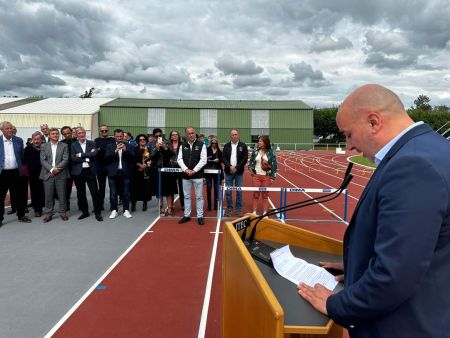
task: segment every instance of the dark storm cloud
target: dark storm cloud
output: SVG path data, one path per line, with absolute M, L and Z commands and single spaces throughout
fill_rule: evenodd
M 289 65 L 289 69 L 293 74 L 292 83 L 300 83 L 305 85 L 309 85 L 314 87 L 318 87 L 323 86 L 327 84 L 327 82 L 323 75 L 321 71 L 313 70 L 312 66 L 302 61 L 302 62 L 294 64 Z
M 37 69 L 26 69 L 28 70 L 12 71 L 0 71 L 0 90 L 4 90 L 6 91 L 13 90 L 17 88 L 38 88 L 42 85 L 53 86 L 61 86 L 66 84 L 63 80 L 55 76 L 53 76 L 42 71 Z
M 376 52 L 377 53 L 370 53 L 364 63 L 370 66 L 374 66 L 381 69 L 385 68 L 390 69 L 396 69 L 408 67 L 415 64 L 417 62 L 417 58 L 413 56 L 399 56 L 397 57 L 384 55 L 384 54 Z
M 228 55 L 223 55 L 215 62 L 215 66 L 220 70 L 226 75 L 254 75 L 262 73 L 264 71 L 263 67 L 256 65 L 254 61 L 250 60 L 242 61 L 238 60 L 238 59 Z
M 339 50 L 350 48 L 353 46 L 351 42 L 347 38 L 343 37 L 340 37 L 340 38 L 336 40 L 330 37 L 327 37 L 323 39 L 312 44 L 311 49 L 311 51 L 315 52 L 319 52 Z
M 270 85 L 271 81 L 271 79 L 267 77 L 253 76 L 237 76 L 233 81 L 233 85 L 235 88 L 250 87 L 250 86 L 255 87 L 264 87 Z

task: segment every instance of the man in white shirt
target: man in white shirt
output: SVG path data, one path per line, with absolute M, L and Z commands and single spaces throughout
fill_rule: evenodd
M 194 188 L 196 197 L 197 219 L 199 225 L 204 225 L 203 212 L 203 176 L 203 168 L 207 162 L 207 154 L 206 147 L 203 142 L 199 141 L 196 137 L 195 129 L 191 127 L 186 127 L 186 134 L 189 142 L 184 143 L 178 154 L 178 158 L 177 161 L 183 172 L 183 188 L 185 203 L 184 216 L 177 222 L 181 224 L 190 221 L 191 205 L 191 195 L 192 185 Z
M 59 201 L 60 216 L 63 221 L 68 221 L 66 195 L 66 180 L 70 175 L 68 170 L 69 158 L 69 152 L 67 144 L 59 141 L 59 132 L 57 128 L 51 128 L 49 131 L 49 142 L 42 145 L 40 158 L 42 166 L 41 172 L 39 177 L 43 180 L 44 186 L 45 202 L 45 206 L 47 210 L 47 215 L 43 218 L 45 223 L 51 221 L 54 214 L 55 191 Z
M 3 134 L 0 138 L 0 228 L 2 224 L 4 216 L 4 205 L 7 191 L 10 190 L 10 200 L 13 201 L 16 206 L 17 214 L 19 222 L 29 223 L 32 220 L 25 216 L 25 210 L 26 204 L 20 195 L 21 191 L 22 162 L 23 156 L 23 140 L 20 138 L 13 135 L 13 126 L 10 122 L 6 121 L 2 123 L 3 130 Z

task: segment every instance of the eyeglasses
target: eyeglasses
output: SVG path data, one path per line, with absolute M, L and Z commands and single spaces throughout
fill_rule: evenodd
M 138 142 L 145 141 L 146 143 L 147 140 L 142 138 L 138 140 L 140 141 Z
M 100 132 L 108 132 L 108 130 L 100 130 Z

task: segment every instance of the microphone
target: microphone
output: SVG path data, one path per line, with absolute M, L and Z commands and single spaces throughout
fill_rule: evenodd
M 353 177 L 350 173 L 353 165 L 354 164 L 350 162 L 344 175 L 344 178 L 339 188 L 331 193 L 315 198 L 311 198 L 279 208 L 273 209 L 266 213 L 266 214 L 255 217 L 249 220 L 249 224 L 254 221 L 256 222 L 251 232 L 250 237 L 246 239 L 247 226 L 243 232 L 241 238 L 251 254 L 263 262 L 271 266 L 272 266 L 270 255 L 271 250 L 272 251 L 276 249 L 260 241 L 255 241 L 254 238 L 256 233 L 257 225 L 264 217 L 287 211 L 298 209 L 312 205 L 330 201 L 339 197 L 349 184 Z

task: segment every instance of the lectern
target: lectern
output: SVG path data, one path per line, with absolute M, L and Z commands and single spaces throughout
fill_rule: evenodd
M 255 215 L 248 214 L 242 218 L 226 223 L 223 234 L 222 291 L 222 338 L 229 338 L 270 338 L 279 337 L 302 338 L 323 337 L 336 338 L 342 338 L 342 328 L 316 310 L 298 295 L 295 284 L 278 275 L 274 269 L 256 260 L 252 257 L 241 239 L 243 221 Z M 258 224 L 255 238 L 269 243 L 276 248 L 289 244 L 294 255 L 312 263 L 317 263 L 321 261 L 342 261 L 342 241 L 301 229 L 270 219 L 263 219 Z M 338 285 L 334 292 L 338 292 L 342 289 L 342 285 Z M 252 223 L 247 230 L 248 234 L 254 225 Z

